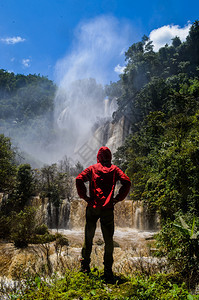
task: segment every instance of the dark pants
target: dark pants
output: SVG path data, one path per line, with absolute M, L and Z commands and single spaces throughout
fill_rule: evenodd
M 98 219 L 100 219 L 101 227 L 102 232 L 105 244 L 104 251 L 104 265 L 105 269 L 112 269 L 113 259 L 113 245 L 114 223 L 114 214 L 112 209 L 110 209 L 104 210 L 96 208 L 88 207 L 86 209 L 86 218 L 85 233 L 85 237 L 84 244 L 82 250 L 82 257 L 84 261 L 84 263 L 89 265 L 90 261 L 90 257 L 92 249 L 93 240 L 96 228 L 96 224 Z

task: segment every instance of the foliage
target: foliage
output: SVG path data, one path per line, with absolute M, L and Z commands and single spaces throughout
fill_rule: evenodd
M 101 273 L 97 270 L 93 271 L 89 276 L 79 272 L 70 271 L 66 270 L 66 275 L 62 278 L 54 277 L 50 279 L 45 279 L 37 275 L 36 277 L 26 279 L 24 288 L 18 291 L 18 293 L 12 294 L 11 299 L 16 299 L 13 297 L 18 297 L 18 299 L 86 299 L 150 299 L 198 299 L 198 296 L 193 296 L 186 290 L 185 285 L 181 284 L 176 275 L 168 275 L 158 274 L 151 277 L 136 276 L 130 277 L 123 277 L 125 276 L 118 277 L 117 283 L 114 285 L 107 285 L 102 278 Z
M 29 240 L 25 232 L 27 229 L 28 233 L 30 229 L 28 226 L 28 217 L 30 217 L 30 224 L 33 225 L 34 213 L 32 217 L 24 208 L 32 196 L 40 194 L 43 198 L 48 197 L 50 203 L 54 205 L 56 209 L 57 217 L 56 221 L 58 228 L 59 212 L 59 208 L 62 202 L 62 200 L 67 198 L 70 200 L 71 183 L 71 178 L 69 174 L 71 167 L 67 164 L 66 158 L 58 164 L 54 164 L 50 166 L 45 166 L 41 169 L 32 170 L 30 165 L 28 164 L 19 165 L 18 167 L 14 165 L 15 175 L 12 179 L 12 186 L 10 185 L 9 194 L 3 194 L 1 203 L 0 204 L 0 236 L 8 240 L 12 239 L 17 247 L 27 246 L 28 242 L 37 243 L 43 243 L 51 241 L 55 239 L 55 237 L 51 237 L 43 224 L 43 228 L 38 228 L 38 226 L 34 232 L 34 225 L 31 230 Z M 4 141 L 11 147 L 10 139 L 5 138 L 2 135 L 2 141 Z M 8 158 L 15 156 L 10 149 Z M 18 225 L 15 227 L 14 219 L 18 219 Z M 43 230 L 43 235 L 39 234 L 38 230 Z M 10 161 L 10 169 L 12 169 L 12 163 Z M 82 167 L 79 163 L 77 167 Z
M 116 82 L 111 82 L 110 84 L 105 86 L 105 92 L 109 99 L 112 100 L 112 99 L 120 97 L 122 94 L 122 82 L 120 79 L 119 81 L 115 83 Z
M 34 232 L 33 233 L 29 240 L 29 243 L 34 244 L 43 244 L 43 245 L 45 249 L 48 248 L 48 244 L 56 240 L 55 235 L 52 234 L 47 231 L 46 233 L 42 234 L 38 234 Z
M 52 139 L 56 134 L 53 126 L 54 102 L 54 98 L 56 87 L 53 82 L 42 76 L 38 75 L 25 75 L 10 73 L 0 69 L 0 132 L 1 132 L 10 137 L 18 144 L 26 145 L 32 143 L 38 150 L 38 146 L 43 148 L 47 146 Z
M 47 233 L 48 233 L 48 229 L 47 225 L 43 224 L 39 225 L 37 225 L 35 229 L 35 233 L 39 235 L 43 235 Z
M 18 167 L 17 174 L 17 182 L 16 189 L 17 193 L 16 194 L 16 198 L 17 204 L 20 209 L 23 209 L 24 206 L 29 199 L 33 192 L 33 176 L 31 166 L 28 164 L 23 164 Z
M 7 196 L 7 197 L 4 196 L 1 207 L 1 213 L 5 214 L 6 215 L 10 215 L 12 211 L 19 212 L 24 209 L 24 207 L 32 195 L 33 193 L 33 172 L 30 165 L 28 164 L 22 164 L 24 165 L 19 165 L 16 169 L 16 174 L 15 179 L 13 183 L 13 188 Z
M 31 235 L 30 241 L 31 243 L 36 244 L 46 244 L 56 240 L 56 236 L 50 233 L 49 232 L 47 225 L 43 224 L 36 226 L 32 236 Z
M 56 240 L 56 236 L 49 233 L 48 228 L 45 224 L 39 225 L 35 225 L 37 224 L 35 216 L 36 216 L 36 212 L 35 208 L 31 207 L 26 207 L 19 212 L 13 211 L 10 216 L 2 215 L 0 218 L 0 236 L 7 239 L 12 241 L 17 248 L 22 248 L 26 247 L 31 243 L 38 244 L 42 244 L 49 243 Z
M 40 169 L 34 169 L 34 180 L 35 193 L 40 195 L 41 198 L 47 198 L 50 205 L 49 208 L 50 208 L 52 204 L 55 208 L 56 218 L 55 223 L 58 230 L 59 220 L 59 213 L 61 204 L 64 199 L 71 200 L 71 191 L 72 179 L 69 173 L 70 171 L 70 167 L 66 158 L 59 163 L 60 164 L 45 165 Z
M 199 129 L 197 117 L 198 111 L 194 116 L 176 115 L 167 120 L 165 116 L 162 112 L 155 112 L 148 115 L 142 125 L 140 131 L 134 134 L 128 142 L 131 146 L 125 151 L 128 152 L 128 158 L 127 171 L 133 182 L 133 189 L 131 195 L 134 200 L 143 200 L 148 203 L 149 207 L 157 210 L 160 214 L 162 221 L 168 218 L 172 218 L 177 211 L 181 210 L 185 213 L 189 211 L 194 214 L 198 215 L 198 204 L 199 186 L 198 181 L 199 175 L 198 154 L 198 141 Z
M 149 209 L 159 211 L 162 223 L 166 222 L 167 218 L 174 219 L 174 214 L 180 210 L 184 213 L 189 212 L 198 216 L 199 210 L 198 204 L 199 200 L 199 165 L 198 161 L 199 133 L 199 87 L 198 70 L 196 50 L 199 46 L 199 24 L 197 20 L 192 26 L 186 42 L 181 43 L 178 37 L 174 39 L 171 47 L 167 45 L 156 52 L 145 36 L 141 42 L 132 45 L 126 53 L 127 65 L 124 73 L 121 77 L 122 85 L 122 94 L 118 99 L 118 109 L 114 115 L 115 119 L 123 114 L 131 126 L 131 132 L 123 146 L 118 149 L 115 155 L 115 163 L 127 172 L 132 181 L 131 199 L 136 200 L 141 200 L 145 201 Z M 195 59 L 191 58 L 190 53 L 195 53 Z
M 10 236 L 13 241 L 15 246 L 20 248 L 27 247 L 28 243 L 29 243 L 34 232 L 35 226 L 35 211 L 34 209 L 30 207 L 26 207 L 24 210 L 19 212 L 20 213 L 13 212 L 11 218 L 11 234 Z
M 2 214 L 0 214 L 0 238 L 5 239 L 9 239 L 10 235 L 11 223 L 10 217 Z
M 15 152 L 13 148 L 12 147 L 10 139 L 6 137 L 2 134 L 0 134 L 0 192 L 10 192 L 14 186 L 16 173 L 16 166 L 14 161 L 15 157 Z
M 40 186 L 39 187 L 40 192 L 42 192 L 42 197 L 48 197 L 50 202 L 51 202 L 57 207 L 59 207 L 61 203 L 62 199 L 66 198 L 70 199 L 70 177 L 68 173 L 63 169 L 59 169 L 59 165 L 55 164 L 51 164 L 53 165 L 46 165 L 39 170 L 37 170 L 38 172 L 37 176 L 39 176 L 38 182 Z
M 165 45 L 164 47 L 160 48 L 158 52 L 154 52 L 152 43 L 145 35 L 141 41 L 136 43 L 131 46 L 125 54 L 127 63 L 124 73 L 121 77 L 121 80 L 114 84 L 111 84 L 109 88 L 106 88 L 108 95 L 112 95 L 117 94 L 118 110 L 113 114 L 115 121 L 123 115 L 131 122 L 132 131 L 136 130 L 136 124 L 142 120 L 150 111 L 174 109 L 171 107 L 166 107 L 170 97 L 175 98 L 175 93 L 178 93 L 181 85 L 186 83 L 189 79 L 197 78 L 199 74 L 198 67 L 198 55 L 199 41 L 198 37 L 199 33 L 199 22 L 197 21 L 193 23 L 186 41 L 182 43 L 178 37 L 175 37 L 171 46 Z M 177 108 L 181 109 L 184 107 L 180 104 Z M 171 102 L 175 107 L 175 101 Z
M 53 83 L 45 77 L 37 75 L 31 75 L 26 76 L 20 74 L 16 75 L 13 73 L 5 72 L 7 71 L 0 69 L 0 90 L 1 88 L 0 97 L 0 121 L 8 119 L 16 122 L 16 124 L 19 122 L 25 122 L 29 119 L 34 118 L 35 116 L 43 114 L 45 112 L 50 112 L 53 107 L 53 99 L 55 91 L 55 87 Z
M 58 260 L 58 256 L 62 254 L 61 253 L 63 246 L 66 246 L 67 248 L 67 252 L 68 254 L 68 249 L 69 243 L 68 239 L 63 235 L 59 233 L 56 233 L 55 236 L 55 250 L 57 254 L 57 262 Z
M 166 256 L 168 260 L 169 265 L 173 267 L 174 271 L 179 272 L 186 282 L 189 287 L 193 287 L 199 280 L 199 223 L 199 219 L 194 217 L 195 218 L 191 219 L 190 215 L 180 216 L 179 214 L 174 222 L 168 221 L 163 227 L 160 232 L 157 236 L 157 245 L 159 249 L 159 254 Z
M 82 164 L 78 161 L 75 166 L 76 167 L 72 167 L 70 168 L 70 172 L 71 176 L 74 176 L 75 177 L 84 170 L 84 168 Z
M 27 247 L 29 243 L 36 244 L 42 244 L 49 243 L 56 240 L 56 236 L 49 233 L 48 228 L 45 224 L 40 225 L 36 225 L 36 221 L 35 217 L 36 211 L 33 207 L 26 207 L 19 212 L 13 211 L 10 216 L 1 215 L 0 220 L 0 234 L 1 238 L 6 239 L 13 242 L 17 248 L 22 248 Z
M 146 38 L 130 47 L 126 54 L 127 64 L 120 82 L 121 94 L 118 98 L 118 109 L 113 116 L 115 121 L 123 115 L 131 127 L 131 133 L 126 140 L 123 146 L 118 149 L 115 155 L 115 161 L 129 176 L 132 181 L 131 200 L 143 200 L 148 210 L 159 212 L 162 229 L 158 239 L 162 250 L 162 254 L 166 255 L 171 266 L 183 276 L 188 284 L 194 284 L 199 281 L 198 272 L 198 235 L 194 230 L 194 224 L 198 223 L 199 211 L 199 102 L 199 71 L 198 66 L 199 58 L 198 54 L 199 44 L 199 22 L 195 21 L 192 26 L 186 40 L 183 44 L 178 37 L 174 38 L 171 46 L 166 45 L 154 53 L 151 43 L 145 50 L 148 42 Z M 175 219 L 180 212 L 184 217 Z
M 69 246 L 69 242 L 67 238 L 63 235 L 59 233 L 56 233 L 55 236 L 56 240 L 56 244 L 57 246 L 55 247 L 60 247 L 62 248 L 64 246 Z

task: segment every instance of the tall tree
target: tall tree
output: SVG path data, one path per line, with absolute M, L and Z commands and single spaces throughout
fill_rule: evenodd
M 12 147 L 10 139 L 6 137 L 2 134 L 0 134 L 0 192 L 7 193 L 9 193 L 13 188 L 15 184 L 16 168 L 15 161 L 14 163 L 15 157 L 15 152 Z

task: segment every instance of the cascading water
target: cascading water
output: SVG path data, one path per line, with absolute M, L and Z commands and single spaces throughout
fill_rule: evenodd
M 105 104 L 104 107 L 105 107 L 104 112 L 105 117 L 109 117 L 110 113 L 109 115 L 109 99 L 107 98 L 105 98 L 104 103 Z
M 94 79 L 85 79 L 83 80 L 79 80 L 67 86 L 67 88 L 59 87 L 55 100 L 55 127 L 57 126 L 60 133 L 60 140 L 56 141 L 60 152 L 65 153 L 72 158 L 74 163 L 80 161 L 85 167 L 89 164 L 95 163 L 96 159 L 96 153 L 101 146 L 108 146 L 113 153 L 121 146 L 129 132 L 129 125 L 125 118 L 121 118 L 118 122 L 112 123 L 112 114 L 117 108 L 117 99 L 115 98 L 111 99 L 105 98 L 104 90 L 101 85 L 97 84 Z
M 38 197 L 33 197 L 29 204 L 38 208 L 38 215 L 41 221 L 45 223 L 51 228 L 55 228 L 75 230 L 79 230 L 84 228 L 85 222 L 85 210 L 87 205 L 85 201 L 80 199 L 76 191 L 75 182 L 74 180 L 71 190 L 72 197 L 71 200 L 65 199 L 59 207 L 55 207 L 49 203 L 47 198 L 43 200 Z M 115 224 L 116 228 L 129 228 L 143 231 L 158 230 L 159 226 L 159 222 L 158 217 L 156 213 L 149 213 L 142 201 L 133 201 L 127 199 L 117 204 L 114 209 L 115 220 Z
M 75 161 L 79 160 L 79 161 L 83 162 L 81 157 L 78 153 L 78 150 L 88 141 L 92 134 L 92 129 L 93 125 L 100 119 L 104 118 L 104 90 L 101 85 L 96 83 L 95 79 L 87 79 L 77 80 L 71 83 L 71 82 L 67 83 L 63 80 L 57 92 L 55 99 L 55 125 L 60 133 L 60 136 L 57 142 L 58 147 L 60 143 L 59 151 L 63 152 L 73 159 Z

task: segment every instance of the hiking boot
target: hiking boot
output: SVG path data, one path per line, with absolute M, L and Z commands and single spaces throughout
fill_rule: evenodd
M 106 283 L 112 283 L 113 285 L 114 281 L 114 276 L 112 270 L 113 269 L 109 269 L 105 268 L 104 271 L 104 279 Z
M 81 272 L 86 273 L 84 274 L 89 274 L 90 272 L 90 268 L 89 263 L 85 262 L 84 259 L 80 259 L 81 266 L 80 271 Z

